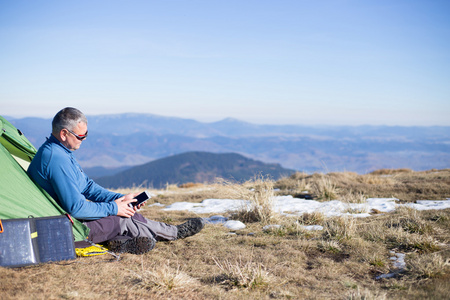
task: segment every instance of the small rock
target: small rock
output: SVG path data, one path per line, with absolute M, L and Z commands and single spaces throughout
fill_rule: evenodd
M 241 223 L 243 222 L 233 220 L 229 220 L 224 223 L 224 226 L 232 230 L 240 230 L 246 228 L 245 224 Z

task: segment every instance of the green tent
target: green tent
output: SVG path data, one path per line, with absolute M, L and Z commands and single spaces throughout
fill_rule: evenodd
M 57 203 L 52 197 L 30 179 L 26 172 L 30 162 L 36 153 L 36 149 L 21 132 L 5 119 L 0 116 L 0 201 L 0 219 L 26 218 L 30 216 L 37 217 L 45 217 L 62 215 L 66 213 Z M 83 241 L 88 235 L 89 229 L 76 219 L 72 218 L 74 223 L 73 230 L 75 241 Z

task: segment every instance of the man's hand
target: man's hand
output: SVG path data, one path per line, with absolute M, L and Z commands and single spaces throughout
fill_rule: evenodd
M 135 212 L 143 206 L 147 202 L 144 202 L 139 205 L 133 206 L 135 207 L 130 207 L 129 204 L 133 202 L 137 202 L 137 200 L 133 198 L 135 197 L 140 193 L 132 193 L 124 196 L 114 201 L 117 203 L 118 207 L 118 211 L 117 215 L 119 216 L 126 217 L 128 218 L 133 216 Z
M 138 200 L 132 198 L 139 194 L 137 193 L 132 193 L 124 196 L 115 200 L 116 203 L 118 207 L 118 211 L 117 215 L 120 216 L 129 218 L 133 216 L 136 210 L 136 208 L 134 207 L 130 207 L 129 204 Z

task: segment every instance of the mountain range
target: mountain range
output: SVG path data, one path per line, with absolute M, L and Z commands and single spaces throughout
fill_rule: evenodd
M 155 160 L 187 152 L 197 151 L 216 153 L 236 153 L 257 161 L 280 164 L 284 168 L 302 171 L 309 173 L 316 172 L 349 171 L 364 173 L 383 168 L 409 168 L 414 170 L 439 169 L 450 167 L 450 126 L 413 127 L 391 126 L 323 126 L 291 125 L 260 125 L 229 118 L 218 122 L 206 123 L 188 119 L 145 114 L 125 113 L 110 115 L 98 115 L 88 116 L 89 136 L 75 155 L 87 173 L 94 172 L 100 177 L 106 169 L 110 174 L 119 172 L 128 167 L 141 165 Z M 44 142 L 51 132 L 51 119 L 35 118 L 11 118 L 4 116 L 14 125 L 37 147 Z

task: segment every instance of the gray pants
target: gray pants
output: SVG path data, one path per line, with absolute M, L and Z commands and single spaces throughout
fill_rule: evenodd
M 176 226 L 163 223 L 147 219 L 137 213 L 133 217 L 127 218 L 116 216 L 111 216 L 92 221 L 85 221 L 84 224 L 91 229 L 87 239 L 95 243 L 100 243 L 120 237 L 128 237 L 132 238 L 141 236 L 145 237 L 149 237 L 159 241 L 162 240 L 172 240 L 176 239 L 178 230 Z

